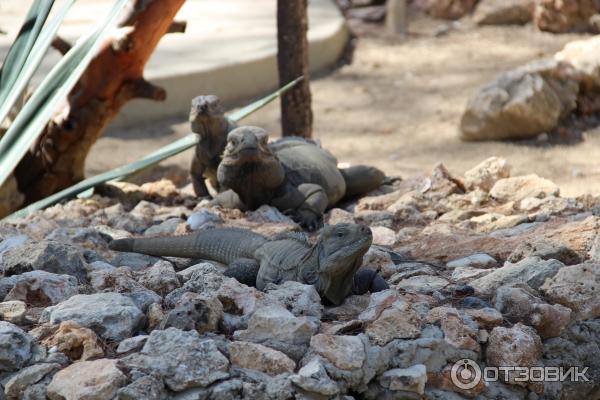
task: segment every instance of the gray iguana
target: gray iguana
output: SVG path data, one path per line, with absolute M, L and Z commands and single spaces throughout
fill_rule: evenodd
M 233 121 L 226 117 L 222 106 L 218 97 L 213 95 L 199 96 L 192 99 L 189 120 L 191 124 L 191 131 L 199 135 L 199 141 L 195 148 L 195 152 L 191 166 L 191 177 L 194 190 L 197 196 L 202 197 L 208 196 L 209 192 L 205 183 L 206 178 L 214 188 L 218 191 L 217 169 L 227 142 L 227 134 L 237 126 Z
M 182 236 L 150 238 L 120 239 L 112 241 L 109 246 L 111 250 L 136 252 L 151 255 L 207 259 L 230 265 L 224 274 L 235 278 L 241 282 L 255 286 L 262 291 L 269 283 L 279 284 L 285 281 L 294 281 L 314 285 L 321 297 L 338 306 L 351 293 L 359 294 L 387 289 L 388 285 L 375 271 L 366 269 L 359 270 L 364 255 L 372 244 L 372 234 L 369 227 L 355 224 L 338 224 L 325 227 L 316 244 L 311 244 L 305 235 L 298 233 L 279 234 L 271 239 L 248 230 L 233 228 L 209 229 Z
M 359 165 L 344 169 L 338 169 L 335 157 L 312 141 L 296 137 L 284 138 L 269 144 L 267 132 L 259 127 L 243 126 L 229 132 L 223 158 L 217 170 L 217 178 L 223 192 L 212 203 L 231 208 L 255 209 L 264 204 L 271 205 L 290 215 L 298 222 L 310 230 L 316 229 L 320 223 L 324 211 L 343 199 L 362 194 L 380 187 L 386 177 L 381 171 L 373 167 Z

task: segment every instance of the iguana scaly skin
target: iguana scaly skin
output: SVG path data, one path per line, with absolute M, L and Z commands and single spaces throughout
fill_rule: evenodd
M 205 183 L 205 179 L 208 179 L 212 187 L 218 191 L 219 185 L 216 175 L 218 166 L 227 142 L 227 134 L 237 126 L 234 122 L 227 118 L 217 96 L 211 95 L 206 96 L 199 96 L 192 99 L 189 120 L 191 124 L 191 131 L 199 135 L 199 143 L 196 145 L 194 157 L 191 165 L 191 176 L 194 190 L 197 196 L 202 197 L 208 196 L 209 192 Z
M 285 138 L 269 144 L 267 132 L 259 127 L 243 126 L 229 132 L 223 158 L 217 170 L 217 178 L 222 190 L 229 189 L 234 193 L 226 192 L 217 196 L 214 203 L 230 208 L 255 209 L 264 204 L 275 206 L 281 211 L 290 215 L 308 229 L 313 230 L 317 228 L 326 209 L 333 206 L 342 199 L 376 189 L 383 183 L 385 177 L 383 173 L 374 167 L 358 166 L 346 169 L 338 169 L 335 157 L 312 141 L 300 138 Z
M 372 243 L 372 234 L 369 227 L 355 224 L 339 224 L 325 227 L 317 242 L 312 245 L 303 234 L 294 233 L 279 235 L 270 239 L 248 230 L 233 228 L 211 229 L 182 236 L 158 238 L 119 239 L 111 242 L 109 246 L 112 250 L 136 252 L 151 255 L 208 259 L 230 265 L 225 274 L 246 283 L 255 279 L 256 287 L 261 291 L 270 283 L 278 284 L 288 280 L 314 285 L 321 297 L 336 305 L 341 304 L 346 297 L 354 291 L 360 293 L 383 290 L 388 287 L 385 281 L 372 270 L 359 270 L 364 255 Z

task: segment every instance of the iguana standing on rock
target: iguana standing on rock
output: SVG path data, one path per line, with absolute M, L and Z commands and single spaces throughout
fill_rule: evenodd
M 227 192 L 221 194 L 212 202 L 230 208 L 255 209 L 264 204 L 271 205 L 290 215 L 299 223 L 310 230 L 316 229 L 320 223 L 324 211 L 342 199 L 362 194 L 380 187 L 386 177 L 381 171 L 373 167 L 359 165 L 339 170 L 334 156 L 311 141 L 300 138 L 284 138 L 269 144 L 267 132 L 259 127 L 243 126 L 229 132 L 223 158 L 217 170 L 217 178 L 222 190 L 231 189 L 234 194 Z
M 253 284 L 262 291 L 269 283 L 278 284 L 288 280 L 314 285 L 321 297 L 336 305 L 341 304 L 350 293 L 360 294 L 370 291 L 380 291 L 388 288 L 387 282 L 374 271 L 366 269 L 359 270 L 364 255 L 372 244 L 372 234 L 369 227 L 355 224 L 338 224 L 325 227 L 316 244 L 311 244 L 303 234 L 295 233 L 282 234 L 270 239 L 248 230 L 233 228 L 211 229 L 177 237 L 155 238 L 119 239 L 111 242 L 109 246 L 112 250 L 136 252 L 151 255 L 208 259 L 230 265 L 224 274 L 247 284 Z
M 202 197 L 208 196 L 209 192 L 204 181 L 207 178 L 214 189 L 218 190 L 218 183 L 216 175 L 219 163 L 227 142 L 227 134 L 237 126 L 233 121 L 226 117 L 222 106 L 218 97 L 213 95 L 207 96 L 199 96 L 192 99 L 189 120 L 191 124 L 191 130 L 200 136 L 199 141 L 195 148 L 195 152 L 191 167 L 191 177 L 194 190 L 197 196 Z

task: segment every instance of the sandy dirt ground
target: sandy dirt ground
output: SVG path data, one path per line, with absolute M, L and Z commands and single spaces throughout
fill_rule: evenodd
M 463 20 L 445 35 L 436 38 L 435 33 L 445 23 L 417 16 L 411 21 L 410 34 L 406 39 L 387 37 L 379 27 L 353 27 L 360 35 L 352 63 L 314 80 L 312 84 L 315 137 L 342 162 L 373 164 L 391 175 L 407 176 L 430 170 L 437 162 L 443 162 L 452 172 L 460 174 L 490 156 L 506 157 L 513 167 L 513 174 L 536 173 L 557 182 L 565 195 L 600 194 L 600 128 L 584 132 L 584 141 L 569 145 L 548 145 L 541 142 L 518 143 L 496 142 L 464 143 L 457 138 L 457 128 L 468 98 L 477 88 L 501 72 L 533 60 L 551 56 L 568 42 L 584 36 L 580 35 L 556 35 L 538 32 L 532 27 L 473 27 L 469 20 Z M 87 174 L 94 174 L 136 159 L 161 146 L 189 132 L 188 123 L 182 120 L 173 120 L 128 130 L 109 130 L 93 149 L 88 161 Z M 273 103 L 243 122 L 264 127 L 275 137 L 279 136 L 279 103 Z M 191 156 L 190 150 L 166 162 L 166 166 L 188 168 Z

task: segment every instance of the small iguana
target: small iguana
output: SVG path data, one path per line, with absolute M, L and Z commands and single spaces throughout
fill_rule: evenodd
M 230 208 L 255 209 L 264 204 L 271 205 L 290 215 L 299 223 L 310 230 L 316 229 L 320 223 L 324 211 L 341 200 L 376 189 L 383 183 L 385 176 L 381 171 L 373 167 L 359 165 L 344 169 L 338 169 L 335 157 L 312 141 L 301 138 L 284 138 L 269 144 L 265 129 L 245 125 L 229 132 L 223 158 L 217 170 L 217 178 L 223 192 L 212 203 Z
M 209 229 L 182 236 L 154 238 L 120 239 L 112 241 L 108 246 L 113 250 L 134 252 L 157 256 L 168 256 L 206 259 L 228 264 L 225 275 L 236 278 L 240 282 L 256 286 L 261 291 L 270 283 L 278 284 L 287 281 L 294 281 L 314 285 L 321 297 L 338 306 L 351 293 L 359 294 L 387 289 L 388 285 L 383 278 L 374 271 L 366 269 L 359 270 L 364 255 L 372 244 L 372 234 L 369 227 L 355 224 L 338 224 L 325 227 L 317 242 L 312 245 L 305 235 L 300 233 L 290 233 L 278 235 L 270 239 L 248 230 L 233 228 Z
M 216 177 L 217 169 L 227 142 L 227 134 L 237 126 L 233 121 L 226 117 L 222 106 L 218 97 L 213 95 L 207 96 L 199 96 L 192 99 L 189 120 L 191 124 L 191 130 L 200 136 L 199 143 L 196 145 L 194 157 L 191 165 L 191 177 L 194 190 L 197 196 L 202 197 L 208 196 L 209 192 L 204 181 L 207 178 L 214 189 L 218 190 L 218 182 Z

